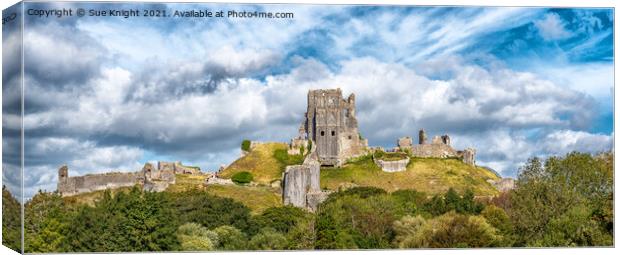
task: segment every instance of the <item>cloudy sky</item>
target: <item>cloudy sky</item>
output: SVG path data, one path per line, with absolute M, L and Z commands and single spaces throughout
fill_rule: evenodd
M 307 90 L 321 88 L 341 88 L 345 94 L 355 93 L 357 97 L 357 115 L 362 135 L 374 146 L 393 147 L 398 136 L 414 136 L 421 127 L 431 136 L 449 134 L 455 148 L 475 147 L 477 151 L 477 164 L 494 168 L 504 176 L 515 176 L 524 161 L 533 156 L 561 155 L 571 151 L 597 152 L 611 149 L 613 140 L 613 11 L 609 9 L 480 8 L 438 8 L 300 5 L 153 5 L 131 4 L 83 5 L 67 3 L 53 5 L 28 3 L 26 8 L 77 7 L 100 9 L 125 8 L 180 10 L 252 10 L 295 13 L 293 19 L 169 18 L 101 18 L 89 17 L 43 18 L 26 16 L 24 36 L 25 86 L 25 196 L 29 197 L 38 189 L 55 190 L 58 166 L 68 164 L 71 176 L 112 170 L 136 171 L 147 161 L 176 160 L 211 171 L 238 158 L 241 139 L 285 142 L 294 136 L 305 111 Z M 18 127 L 9 123 L 20 116 L 5 110 L 2 127 L 9 134 Z M 4 45 L 16 42 L 20 37 L 5 34 Z M 8 146 L 15 140 L 5 136 L 3 145 Z M 12 102 L 5 97 L 3 104 L 5 108 Z

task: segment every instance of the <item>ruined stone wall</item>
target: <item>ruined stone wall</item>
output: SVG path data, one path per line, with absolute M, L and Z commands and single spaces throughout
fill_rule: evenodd
M 467 149 L 458 152 L 459 156 L 462 158 L 463 162 L 470 165 L 475 166 L 475 153 L 476 153 L 475 149 L 471 148 L 467 148 Z
M 282 178 L 282 200 L 284 205 L 290 205 L 312 211 L 316 211 L 318 205 L 327 198 L 327 193 L 320 190 L 320 164 L 316 153 L 316 149 L 313 149 L 305 159 L 302 165 L 287 166 Z
M 397 145 L 400 150 L 410 150 L 413 145 L 413 140 L 408 136 L 404 137 L 402 137 L 397 140 Z
M 170 183 L 174 185 L 176 178 L 173 170 L 169 169 L 161 170 L 155 170 L 151 163 L 146 163 L 141 171 L 133 172 L 111 172 L 100 174 L 90 174 L 82 176 L 78 176 L 70 177 L 68 173 L 68 166 L 62 166 L 59 170 L 57 190 L 62 196 L 69 196 L 106 189 L 114 189 L 124 187 L 130 187 L 136 185 L 141 185 L 147 191 L 162 191 L 166 189 Z
M 383 171 L 388 172 L 396 172 L 405 171 L 410 161 L 408 157 L 405 159 L 394 161 L 375 160 L 375 162 Z
M 58 185 L 58 190 L 62 196 L 67 196 L 100 190 L 120 188 L 121 187 L 130 187 L 139 183 L 143 180 L 143 176 L 140 172 L 122 173 L 115 172 L 113 173 L 97 174 L 81 176 L 69 177 L 59 180 Z
M 162 171 L 171 171 L 175 174 L 198 174 L 200 173 L 200 169 L 191 167 L 183 166 L 181 161 L 172 162 L 158 161 L 158 165 L 157 170 Z
M 412 156 L 417 157 L 426 157 L 441 158 L 456 157 L 458 152 L 450 146 L 442 143 L 433 143 L 431 144 L 420 144 L 416 145 L 411 148 L 411 152 Z

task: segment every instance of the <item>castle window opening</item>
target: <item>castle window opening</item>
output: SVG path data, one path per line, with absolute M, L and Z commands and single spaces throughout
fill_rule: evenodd
M 331 131 L 331 135 L 334 136 L 335 136 L 335 131 Z
M 321 136 L 322 136 L 326 135 L 324 133 L 324 131 L 321 131 Z
M 352 138 L 351 134 L 350 136 L 349 134 L 348 139 L 351 140 Z

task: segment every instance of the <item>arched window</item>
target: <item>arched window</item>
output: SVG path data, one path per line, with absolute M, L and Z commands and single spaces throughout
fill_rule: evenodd
M 332 136 L 335 136 L 335 131 L 332 130 L 331 133 Z
M 321 136 L 324 136 L 325 135 L 324 131 L 321 131 Z

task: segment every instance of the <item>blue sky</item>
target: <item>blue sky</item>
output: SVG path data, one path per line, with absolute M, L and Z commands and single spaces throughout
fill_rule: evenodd
M 358 108 L 357 114 L 362 134 L 374 146 L 392 147 L 399 136 L 414 136 L 421 127 L 433 135 L 450 134 L 455 148 L 476 147 L 478 164 L 491 167 L 506 176 L 514 176 L 528 157 L 558 155 L 573 151 L 597 152 L 611 149 L 613 136 L 613 11 L 609 9 L 587 9 L 355 6 L 299 5 L 249 5 L 185 4 L 167 5 L 62 3 L 54 6 L 92 9 L 143 8 L 174 10 L 254 10 L 294 12 L 294 19 L 204 19 L 94 18 L 27 18 L 25 28 L 26 94 L 26 196 L 39 189 L 55 190 L 57 166 L 68 164 L 71 175 L 119 170 L 136 171 L 147 161 L 179 160 L 211 171 L 239 157 L 239 142 L 245 138 L 266 141 L 287 141 L 294 136 L 305 111 L 307 89 L 341 87 L 345 93 L 356 93 Z M 27 8 L 50 8 L 47 4 L 28 3 Z

